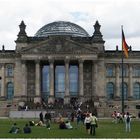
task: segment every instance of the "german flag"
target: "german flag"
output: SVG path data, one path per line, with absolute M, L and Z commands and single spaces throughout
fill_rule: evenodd
M 122 28 L 122 47 L 125 57 L 128 58 L 128 55 L 129 47 L 126 42 L 125 39 L 124 33 Z

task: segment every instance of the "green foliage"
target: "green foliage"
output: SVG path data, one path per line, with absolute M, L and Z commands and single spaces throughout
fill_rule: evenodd
M 23 132 L 19 134 L 12 134 L 8 133 L 13 123 L 16 122 L 17 124 L 21 129 L 22 130 L 25 124 L 29 122 L 29 120 L 21 119 L 1 119 L 0 122 L 0 138 L 140 138 L 140 132 L 139 134 L 140 126 L 140 121 L 138 120 L 132 120 L 132 131 L 129 133 L 128 131 L 126 134 L 125 129 L 125 124 L 123 123 L 116 124 L 112 122 L 112 120 L 99 120 L 98 124 L 99 126 L 96 130 L 96 135 L 94 136 L 88 135 L 85 129 L 85 127 L 82 123 L 77 127 L 76 123 L 72 123 L 72 124 L 74 127 L 74 129 L 70 130 L 61 130 L 58 128 L 58 124 L 54 123 L 51 124 L 51 128 L 49 131 L 46 127 L 34 126 L 32 128 L 32 133 L 30 134 L 23 134 Z

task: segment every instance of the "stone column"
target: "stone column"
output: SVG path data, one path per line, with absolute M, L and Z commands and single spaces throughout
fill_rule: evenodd
M 96 87 L 98 87 L 97 91 L 98 89 L 97 94 L 99 96 L 97 96 L 99 100 L 99 101 L 101 104 L 99 105 L 103 106 L 106 106 L 106 101 L 105 103 L 106 99 L 106 87 L 105 89 L 106 85 L 105 74 L 106 69 L 105 66 L 105 62 L 104 58 L 100 58 L 102 59 L 98 60 L 98 86 Z
M 79 96 L 81 101 L 83 101 L 83 96 L 84 92 L 83 81 L 84 80 L 83 77 L 83 63 L 84 61 L 83 60 L 79 60 Z
M 50 95 L 48 101 L 48 103 L 53 103 L 54 101 L 54 60 L 53 59 L 49 59 L 50 66 L 49 70 L 49 74 L 50 88 Z
M 119 75 L 120 69 L 118 63 L 116 66 L 116 79 L 115 77 L 116 89 L 115 98 L 116 100 L 120 99 L 120 80 L 119 76 L 121 75 Z
M 70 97 L 69 92 L 69 61 L 67 58 L 65 61 L 65 98 L 64 102 L 67 103 L 69 103 L 69 95 Z
M 1 97 L 2 97 L 6 96 L 5 89 L 5 64 L 2 64 L 2 69 L 1 67 L 2 71 L 2 76 L 1 79 L 2 77 L 1 81 L 2 79 L 1 83 L 2 81 L 1 86 Z
M 129 82 L 128 87 L 129 85 L 128 90 L 128 100 L 131 100 L 133 97 L 133 84 L 132 71 L 132 65 L 130 63 L 129 68 Z
M 24 60 L 22 60 L 22 96 L 27 96 L 27 70 L 26 61 Z
M 35 97 L 34 102 L 40 102 L 40 88 L 41 90 L 40 85 L 40 79 L 41 81 L 40 72 L 40 62 L 41 61 L 37 60 L 35 62 L 35 83 L 36 91 L 35 89 L 36 93 L 36 99 Z
M 97 96 L 97 62 L 93 61 L 92 64 L 92 95 L 95 100 Z
M 16 59 L 15 61 L 14 76 L 14 97 L 18 96 L 17 97 L 19 98 L 15 98 L 20 100 L 19 96 L 20 97 L 22 97 L 22 88 L 23 84 L 22 84 L 21 80 L 23 77 L 22 72 L 21 74 L 22 69 L 21 64 L 21 60 L 20 59 Z

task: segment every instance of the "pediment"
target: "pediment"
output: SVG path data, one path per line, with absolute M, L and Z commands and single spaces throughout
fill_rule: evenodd
M 78 53 L 85 54 L 90 53 L 90 54 L 95 52 L 95 50 L 88 45 L 89 46 L 82 44 L 78 43 L 72 40 L 63 38 L 52 38 L 54 39 L 49 39 L 41 42 L 35 45 L 30 46 L 21 50 L 21 53 L 25 53 L 30 54 L 28 53 L 41 54 L 39 53 L 44 54 L 48 53 L 51 54 L 57 54 L 55 53 L 60 54 L 58 53 L 63 54 L 61 53 L 69 54 Z

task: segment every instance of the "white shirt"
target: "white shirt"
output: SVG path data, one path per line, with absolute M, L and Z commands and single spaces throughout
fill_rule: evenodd
M 87 124 L 85 123 L 90 123 L 91 122 L 91 118 L 90 117 L 86 117 L 84 123 Z

